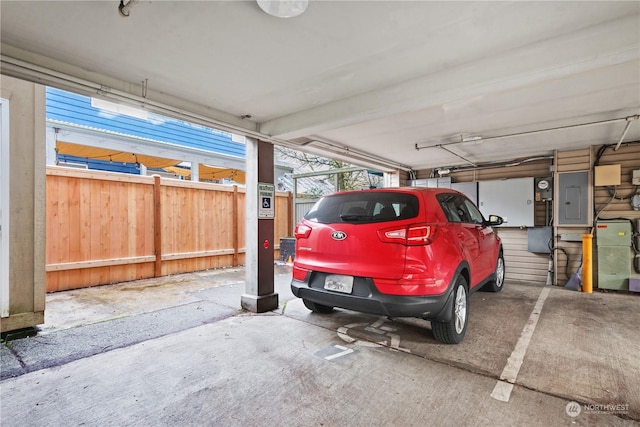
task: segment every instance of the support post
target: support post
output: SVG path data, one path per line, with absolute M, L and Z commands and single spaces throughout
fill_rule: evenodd
M 295 215 L 293 199 L 293 196 L 291 192 L 287 192 L 287 229 L 290 237 L 294 235 L 295 219 L 294 217 Z
M 393 172 L 384 172 L 383 177 L 383 184 L 385 188 L 395 187 L 399 187 L 400 185 L 400 174 L 399 170 L 397 170 Z
M 247 137 L 246 146 L 246 206 L 245 229 L 246 266 L 245 275 L 246 284 L 245 293 L 241 298 L 241 306 L 248 311 L 259 313 L 272 310 L 278 308 L 278 294 L 274 292 L 274 218 L 260 214 L 264 209 L 264 205 L 259 204 L 263 199 L 259 191 L 259 184 L 274 184 L 274 150 L 273 145 Z M 271 202 L 275 204 L 275 196 Z
M 46 152 L 45 157 L 46 161 L 46 165 L 56 165 L 56 152 L 57 134 L 57 130 L 51 127 L 47 127 L 46 132 Z
M 234 253 L 232 262 L 234 267 L 238 266 L 239 246 L 239 225 L 238 216 L 239 212 L 238 207 L 238 186 L 234 184 L 233 189 L 233 203 L 232 207 L 233 223 L 232 228 L 233 226 L 233 247 Z
M 191 181 L 194 182 L 198 182 L 200 181 L 199 172 L 199 166 L 200 164 L 196 161 L 191 161 Z

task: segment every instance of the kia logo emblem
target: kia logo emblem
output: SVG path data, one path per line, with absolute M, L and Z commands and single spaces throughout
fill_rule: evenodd
M 331 237 L 335 240 L 342 240 L 346 239 L 347 236 L 345 232 L 341 231 L 334 231 L 331 235 Z

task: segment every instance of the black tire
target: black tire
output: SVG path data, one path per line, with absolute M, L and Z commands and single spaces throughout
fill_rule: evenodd
M 450 309 L 452 311 L 451 316 L 451 320 L 444 322 L 432 321 L 431 324 L 433 336 L 438 341 L 445 344 L 457 344 L 462 341 L 466 332 L 469 310 L 468 297 L 468 287 L 466 279 L 460 275 L 456 280 L 453 292 L 453 297 Z
M 483 286 L 483 291 L 494 292 L 500 292 L 502 289 L 504 284 L 505 270 L 505 266 L 503 254 L 504 253 L 500 252 L 497 261 L 493 279 Z
M 310 300 L 303 299 L 303 302 L 306 307 L 310 310 L 317 313 L 324 314 L 328 314 L 332 312 L 333 312 L 333 307 L 320 304 L 309 301 Z

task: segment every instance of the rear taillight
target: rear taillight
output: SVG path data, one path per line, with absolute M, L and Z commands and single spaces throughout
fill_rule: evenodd
M 303 224 L 298 224 L 295 229 L 294 234 L 295 238 L 297 239 L 304 238 L 308 238 L 311 232 L 312 228 Z
M 292 269 L 292 275 L 293 279 L 301 281 L 305 281 L 306 277 L 309 272 L 309 270 L 307 269 L 301 268 L 294 264 L 293 268 Z
M 387 243 L 398 243 L 406 245 L 424 245 L 432 243 L 437 227 L 435 224 L 426 224 L 413 224 L 400 228 L 394 227 L 378 230 L 378 235 L 381 241 Z

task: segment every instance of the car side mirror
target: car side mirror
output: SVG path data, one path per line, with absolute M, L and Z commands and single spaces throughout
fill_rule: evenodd
M 504 222 L 503 218 L 497 215 L 490 215 L 488 221 L 486 221 L 486 225 L 491 226 L 498 226 L 503 224 Z

